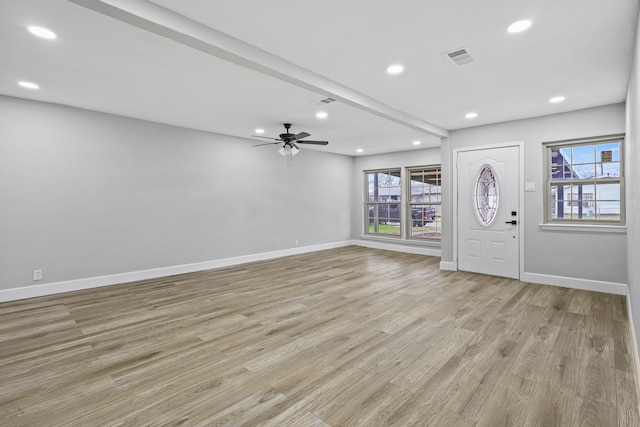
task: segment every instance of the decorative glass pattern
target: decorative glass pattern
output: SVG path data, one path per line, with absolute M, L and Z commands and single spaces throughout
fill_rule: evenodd
M 499 187 L 495 172 L 490 165 L 486 164 L 481 167 L 477 177 L 474 195 L 475 197 L 475 210 L 477 219 L 482 226 L 490 226 L 496 218 L 499 204 Z

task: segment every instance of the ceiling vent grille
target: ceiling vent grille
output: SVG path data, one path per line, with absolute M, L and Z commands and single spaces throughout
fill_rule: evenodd
M 330 104 L 337 101 L 336 100 L 336 99 L 330 97 L 326 97 L 312 102 L 313 105 L 325 105 Z
M 474 59 L 472 58 L 468 48 L 464 47 L 465 48 L 460 48 L 443 54 L 453 63 L 459 66 L 466 65 L 474 61 Z

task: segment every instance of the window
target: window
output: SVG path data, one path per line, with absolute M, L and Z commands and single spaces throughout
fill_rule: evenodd
M 476 217 L 482 226 L 487 227 L 491 225 L 496 218 L 499 204 L 499 188 L 495 172 L 489 164 L 484 164 L 480 170 L 476 179 L 474 199 Z
M 367 234 L 371 234 L 400 236 L 401 232 L 401 204 L 402 198 L 401 177 L 401 173 L 400 169 L 387 170 L 366 172 L 367 192 L 366 213 L 368 220 Z
M 441 239 L 441 195 L 442 191 L 441 182 L 441 169 L 439 165 L 436 167 L 428 167 L 412 168 L 408 169 L 410 196 L 408 210 L 411 214 L 411 226 L 408 233 L 409 238 L 426 239 Z
M 619 135 L 592 139 L 549 143 L 545 145 L 547 155 L 545 196 L 547 201 L 545 217 L 546 222 L 565 223 L 590 223 L 620 225 L 624 223 L 624 183 L 622 146 L 624 137 Z
M 441 240 L 441 170 L 440 166 L 401 169 L 394 169 L 370 171 L 365 171 L 367 193 L 365 206 L 366 234 L 421 240 Z

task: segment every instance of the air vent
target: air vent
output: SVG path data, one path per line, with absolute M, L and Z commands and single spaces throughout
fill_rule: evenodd
M 330 104 L 336 101 L 336 99 L 330 97 L 326 97 L 312 102 L 313 105 L 325 105 Z
M 442 54 L 447 57 L 450 61 L 459 66 L 468 64 L 474 61 L 467 47 L 461 48 Z

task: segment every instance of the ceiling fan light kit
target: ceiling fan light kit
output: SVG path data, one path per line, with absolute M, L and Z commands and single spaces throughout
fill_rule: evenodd
M 289 155 L 294 156 L 300 151 L 298 148 L 285 144 L 285 146 L 281 147 L 278 151 L 279 155 L 285 156 Z

